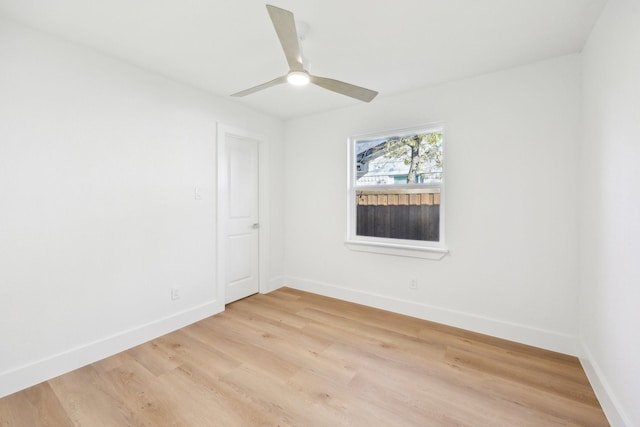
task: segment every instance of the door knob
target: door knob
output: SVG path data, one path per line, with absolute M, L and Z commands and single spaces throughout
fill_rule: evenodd
M 251 225 L 251 228 L 254 229 L 259 229 L 259 223 L 255 223 Z

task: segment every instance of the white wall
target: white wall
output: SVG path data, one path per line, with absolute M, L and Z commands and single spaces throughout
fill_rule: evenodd
M 571 354 L 577 354 L 577 211 L 577 152 L 580 106 L 580 57 L 575 55 L 391 97 L 382 96 L 371 103 L 294 120 L 286 123 L 286 211 L 285 270 L 289 285 L 420 317 Z M 439 261 L 425 260 L 351 251 L 343 245 L 346 234 L 346 140 L 351 135 L 407 127 L 442 120 L 446 127 L 446 234 L 450 255 Z M 419 290 L 409 290 L 410 277 L 418 277 Z
M 583 362 L 600 400 L 613 426 L 640 426 L 640 308 L 640 190 L 640 2 L 633 0 L 609 0 L 585 47 L 582 60 L 584 77 L 583 106 L 583 136 L 581 144 L 581 252 L 580 335 L 583 347 Z
M 277 281 L 282 275 L 282 206 L 281 175 L 283 124 L 278 120 L 251 111 L 236 103 L 214 97 L 94 52 L 2 20 L 0 24 L 0 392 L 1 396 L 151 338 L 222 309 L 224 304 L 216 289 L 215 247 L 216 121 L 263 135 L 269 140 L 270 179 L 269 234 L 269 278 Z M 171 287 L 180 288 L 181 300 L 170 301 Z M 199 185 L 203 200 L 194 200 L 195 185 Z

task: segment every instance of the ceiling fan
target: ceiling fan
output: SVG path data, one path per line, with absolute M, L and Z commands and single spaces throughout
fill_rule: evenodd
M 287 10 L 270 5 L 266 5 L 270 17 L 284 51 L 290 69 L 287 74 L 265 83 L 233 94 L 230 96 L 242 97 L 270 87 L 285 83 L 296 85 L 304 85 L 310 82 L 325 89 L 366 102 L 370 102 L 377 96 L 378 92 L 337 80 L 313 75 L 306 70 L 303 62 L 293 13 Z

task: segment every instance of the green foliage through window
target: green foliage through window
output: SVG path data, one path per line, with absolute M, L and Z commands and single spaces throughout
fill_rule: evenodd
M 429 132 L 390 137 L 385 139 L 363 140 L 356 141 L 355 149 L 356 155 L 357 185 L 388 185 L 434 183 L 442 182 L 443 161 L 442 132 Z

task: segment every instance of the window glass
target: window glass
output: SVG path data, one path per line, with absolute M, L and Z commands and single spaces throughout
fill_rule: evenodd
M 417 243 L 425 247 L 442 245 L 442 228 L 441 218 L 443 173 L 443 132 L 441 128 L 402 132 L 386 136 L 374 136 L 351 139 L 350 216 L 350 238 L 356 240 L 369 240 L 394 243 L 405 241 L 411 244 Z
M 382 139 L 365 140 L 355 140 L 355 156 L 357 176 L 356 186 L 380 185 L 395 185 L 429 183 L 438 183 L 442 181 L 443 173 L 443 161 L 442 132 L 433 132 L 429 133 L 415 134 L 401 136 L 394 136 Z

